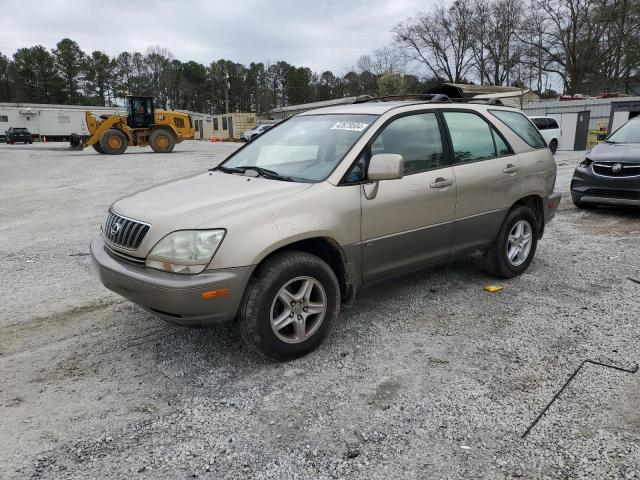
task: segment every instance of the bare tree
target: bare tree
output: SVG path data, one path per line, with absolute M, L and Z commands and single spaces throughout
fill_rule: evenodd
M 456 0 L 449 6 L 439 5 L 430 13 L 420 13 L 395 27 L 393 31 L 395 40 L 402 48 L 408 59 L 424 64 L 431 73 L 436 77 L 444 78 L 451 82 L 460 82 L 465 81 L 473 66 L 474 57 L 472 48 L 473 42 L 473 16 L 470 4 L 462 0 Z
M 629 84 L 629 79 L 633 70 L 637 71 L 640 60 L 640 2 L 636 0 L 610 0 L 604 13 L 606 26 L 599 44 L 599 55 L 600 61 L 596 63 L 598 79 L 608 87 L 616 86 L 623 79 L 628 94 Z
M 545 21 L 535 26 L 536 30 L 530 31 L 533 35 L 523 33 L 520 37 L 525 44 L 540 50 L 544 59 L 542 63 L 546 64 L 546 71 L 558 74 L 563 81 L 565 92 L 570 94 L 578 92 L 591 73 L 597 70 L 599 43 L 606 28 L 605 13 L 607 6 L 608 0 L 532 0 L 531 10 L 539 10 Z

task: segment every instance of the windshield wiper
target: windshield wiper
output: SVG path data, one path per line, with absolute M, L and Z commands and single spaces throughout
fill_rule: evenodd
M 208 169 L 210 170 L 208 171 L 221 171 L 225 173 L 231 173 L 229 174 L 238 173 L 244 173 L 244 170 L 237 169 L 233 167 L 228 167 L 221 165 L 218 166 L 213 168 Z
M 282 175 L 272 170 L 266 169 L 261 167 L 253 166 L 241 166 L 237 167 L 234 167 L 234 169 L 241 172 L 245 172 L 248 170 L 254 171 L 259 175 L 265 178 L 285 181 L 292 182 L 296 181 L 291 177 Z
M 225 173 L 233 174 L 244 173 L 249 170 L 255 171 L 258 175 L 265 178 L 278 180 L 292 182 L 296 181 L 292 177 L 280 175 L 280 174 L 272 170 L 266 169 L 261 167 L 253 166 L 227 167 L 220 164 L 219 166 L 209 169 L 211 171 L 221 171 Z

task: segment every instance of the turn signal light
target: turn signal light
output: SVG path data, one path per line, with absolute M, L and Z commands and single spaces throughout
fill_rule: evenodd
M 219 297 L 226 296 L 230 293 L 228 288 L 224 288 L 222 289 L 209 291 L 205 291 L 201 293 L 202 298 L 205 299 L 210 299 Z

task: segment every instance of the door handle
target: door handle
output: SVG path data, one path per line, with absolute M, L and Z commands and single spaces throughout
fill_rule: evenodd
M 442 177 L 439 177 L 434 180 L 434 182 L 430 184 L 430 188 L 436 189 L 445 188 L 453 185 L 453 180 L 449 179 L 446 179 Z
M 509 174 L 518 172 L 520 168 L 512 164 L 508 164 L 503 170 L 503 172 Z

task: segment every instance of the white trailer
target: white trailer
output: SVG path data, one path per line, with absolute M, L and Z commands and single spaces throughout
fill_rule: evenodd
M 0 103 L 0 138 L 4 137 L 9 127 L 25 127 L 33 134 L 34 138 L 45 137 L 51 141 L 68 141 L 72 132 L 82 135 L 88 134 L 85 118 L 85 112 L 89 111 L 98 116 L 103 115 L 124 114 L 126 110 L 122 107 L 70 106 L 66 105 L 32 104 Z

